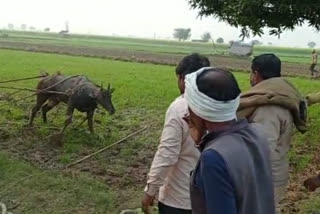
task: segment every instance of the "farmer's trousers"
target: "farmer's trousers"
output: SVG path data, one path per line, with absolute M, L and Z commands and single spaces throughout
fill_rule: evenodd
M 311 76 L 317 75 L 318 71 L 316 70 L 315 69 L 316 64 L 312 63 L 314 64 L 311 64 L 310 68 L 311 74 Z
M 162 214 L 192 214 L 192 211 L 191 210 L 187 210 L 171 207 L 164 204 L 160 202 L 158 202 L 158 207 L 159 212 L 157 213 Z

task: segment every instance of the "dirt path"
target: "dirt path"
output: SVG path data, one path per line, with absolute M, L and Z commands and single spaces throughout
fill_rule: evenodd
M 81 46 L 61 45 L 44 44 L 40 44 L 21 42 L 0 41 L 0 48 L 4 49 L 8 49 L 21 50 L 35 52 L 52 53 L 76 56 L 81 56 L 102 58 L 125 61 L 129 61 L 145 63 L 161 64 L 166 65 L 176 65 L 181 59 L 184 55 L 173 54 L 159 53 L 155 53 L 143 51 L 134 51 L 123 49 L 97 48 Z M 251 59 L 243 58 L 237 58 L 226 56 L 209 56 L 210 60 L 212 64 L 218 67 L 224 67 L 230 69 L 248 71 L 250 70 Z M 309 76 L 309 65 L 303 64 L 283 63 L 283 75 L 296 76 Z

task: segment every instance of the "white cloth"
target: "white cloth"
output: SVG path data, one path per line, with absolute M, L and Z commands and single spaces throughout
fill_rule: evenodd
M 185 98 L 191 110 L 198 116 L 208 121 L 213 122 L 223 122 L 232 120 L 236 119 L 236 112 L 238 108 L 240 101 L 240 94 L 236 99 L 228 101 L 218 101 L 206 95 L 199 91 L 196 81 L 198 76 L 204 71 L 212 68 L 208 67 L 204 67 L 206 68 L 202 68 L 196 72 L 186 75 L 185 80 L 185 87 L 186 85 L 185 94 Z
M 146 193 L 153 196 L 159 189 L 159 201 L 168 206 L 183 209 L 191 210 L 191 205 L 189 187 L 190 173 L 195 167 L 201 153 L 196 149 L 193 141 L 189 133 L 189 125 L 182 119 L 188 112 L 188 106 L 183 96 L 179 96 L 170 106 L 167 111 L 165 122 L 158 149 L 154 157 L 148 176 L 147 186 L 145 190 Z

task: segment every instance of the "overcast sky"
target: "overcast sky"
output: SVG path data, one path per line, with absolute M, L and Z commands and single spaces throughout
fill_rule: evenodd
M 226 41 L 237 40 L 240 33 L 239 29 L 233 28 L 222 22 L 217 21 L 212 18 L 205 18 L 201 19 L 197 17 L 197 11 L 191 9 L 186 0 L 49 0 L 0 0 L 1 5 L 0 20 L 0 27 L 7 27 L 8 23 L 13 23 L 15 27 L 20 27 L 22 23 L 41 29 L 49 27 L 54 31 L 58 31 L 64 29 L 65 23 L 68 20 L 71 33 L 84 33 L 108 35 L 133 36 L 152 38 L 156 35 L 157 38 L 172 38 L 173 29 L 179 27 L 192 28 L 192 39 L 198 39 L 204 31 L 209 31 L 215 39 L 222 36 Z M 271 42 L 276 45 L 299 47 L 305 47 L 309 41 L 315 41 L 320 47 L 320 34 L 307 26 L 297 28 L 294 32 L 289 31 L 282 34 L 280 40 L 276 37 L 266 35 L 258 39 L 266 43 Z

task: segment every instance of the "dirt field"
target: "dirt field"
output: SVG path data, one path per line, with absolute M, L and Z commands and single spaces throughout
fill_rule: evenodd
M 95 48 L 89 47 L 53 45 L 49 44 L 37 44 L 21 42 L 0 41 L 0 48 L 5 49 L 11 49 L 28 51 L 35 52 L 53 53 L 69 55 L 76 56 L 82 56 L 104 58 L 116 60 L 126 61 L 130 61 L 146 63 L 169 65 L 176 65 L 181 59 L 184 55 L 168 54 L 162 54 L 143 51 L 133 51 L 121 49 Z M 225 56 L 208 56 L 212 64 L 218 67 L 223 67 L 234 70 L 246 71 L 250 71 L 250 65 L 251 59 L 247 58 L 237 58 Z M 303 64 L 283 63 L 282 67 L 283 71 L 283 75 L 288 76 L 309 76 L 309 64 Z

